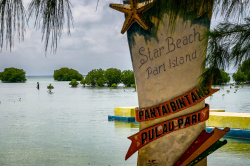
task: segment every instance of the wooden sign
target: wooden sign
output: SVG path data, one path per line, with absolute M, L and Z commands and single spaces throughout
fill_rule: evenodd
M 208 106 L 205 106 L 205 98 L 217 91 L 210 88 L 206 89 L 201 89 L 197 88 L 200 76 L 204 70 L 202 64 L 206 55 L 207 44 L 207 39 L 203 38 L 203 34 L 209 29 L 212 10 L 212 0 L 188 1 L 178 1 L 184 3 L 188 6 L 177 6 L 181 9 L 188 9 L 187 12 L 192 11 L 192 16 L 176 13 L 177 15 L 174 21 L 168 21 L 174 17 L 170 17 L 169 12 L 176 10 L 171 7 L 176 1 L 156 0 L 139 0 L 130 0 L 123 5 L 112 4 L 109 6 L 124 13 L 126 17 L 122 31 L 123 34 L 127 29 L 128 40 L 135 77 L 138 96 L 139 106 L 136 110 L 136 120 L 140 122 L 140 131 L 134 135 L 129 137 L 132 142 L 127 154 L 126 159 L 138 150 L 138 166 L 153 165 L 157 165 L 172 166 L 182 155 L 205 128 L 205 121 L 208 117 Z M 206 166 L 206 157 L 198 165 Z M 150 13 L 151 17 L 145 17 L 148 11 Z M 169 5 L 170 7 L 164 5 Z
M 196 138 L 190 146 L 184 153 L 175 163 L 173 166 L 180 166 L 180 164 L 181 164 L 191 155 L 195 152 L 197 148 L 203 144 L 207 139 L 213 135 L 213 132 L 209 133 L 208 133 L 204 130 L 203 130 L 200 135 Z
M 126 161 L 133 153 L 134 153 L 138 150 L 159 138 L 176 131 L 182 129 L 198 124 L 205 121 L 209 118 L 209 105 L 205 105 L 207 106 L 203 109 L 194 113 L 169 120 L 142 130 L 139 132 L 129 137 L 128 137 L 132 142 L 130 147 L 125 158 Z
M 195 88 L 199 83 L 199 76 L 203 73 L 202 63 L 205 57 L 206 47 L 202 45 L 206 42 L 203 36 L 204 32 L 209 28 L 209 25 L 200 24 L 198 21 L 194 23 L 188 20 L 184 20 L 179 16 L 175 23 L 175 30 L 171 32 L 168 28 L 170 27 L 167 14 L 164 14 L 162 20 L 159 25 L 156 35 L 140 31 L 133 26 L 127 32 L 133 67 L 135 74 L 139 105 L 139 109 L 141 109 L 156 106 L 167 101 L 177 98 Z M 168 134 L 140 148 L 138 152 L 138 166 L 144 166 L 148 164 L 152 161 L 161 165 L 167 166 L 173 165 L 205 127 L 205 121 L 197 124 Z M 205 106 L 204 99 L 200 102 L 197 102 L 185 110 L 152 120 L 144 121 L 140 123 L 140 131 L 144 131 L 146 129 L 169 120 L 184 116 L 202 110 Z M 206 165 L 206 160 L 200 162 L 201 165 Z M 155 20 L 151 20 L 151 22 L 155 22 Z M 151 32 L 155 30 L 152 28 Z
M 218 149 L 223 146 L 227 143 L 227 140 L 223 140 L 225 141 L 218 141 L 215 143 L 201 154 L 197 157 L 191 162 L 186 166 L 193 166 L 206 157 L 211 154 Z
M 215 128 L 211 133 L 207 133 L 205 130 L 201 132 L 201 133 L 193 142 L 190 146 L 175 163 L 173 166 L 177 166 L 184 165 L 182 166 L 189 165 L 194 165 L 192 164 L 199 162 L 196 160 L 200 160 L 199 161 L 204 158 L 208 155 L 212 153 L 214 151 L 227 143 L 226 141 L 220 142 L 218 140 L 223 137 L 226 133 L 230 131 L 230 129 L 228 128 L 223 129 L 225 130 L 221 130 L 217 128 Z
M 203 89 L 196 87 L 195 88 L 188 92 L 176 98 L 158 105 L 156 106 L 146 108 L 142 109 L 137 108 L 135 109 L 135 113 L 136 121 L 139 122 L 156 119 L 159 118 L 170 115 L 183 110 L 192 106 L 202 101 L 209 96 L 218 91 L 220 90 L 218 89 L 204 88 Z
M 223 129 L 225 130 L 221 130 L 217 128 L 216 127 L 213 131 L 213 135 L 210 137 L 209 138 L 207 141 L 197 148 L 195 152 L 191 155 L 181 164 L 179 165 L 181 166 L 185 166 L 189 164 L 191 162 L 197 157 L 210 147 L 226 134 L 226 133 L 230 131 L 230 129 L 228 128 Z

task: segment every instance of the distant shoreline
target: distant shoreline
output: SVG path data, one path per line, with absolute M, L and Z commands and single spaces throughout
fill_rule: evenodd
M 53 77 L 53 75 L 28 75 L 30 76 L 25 76 L 28 77 Z

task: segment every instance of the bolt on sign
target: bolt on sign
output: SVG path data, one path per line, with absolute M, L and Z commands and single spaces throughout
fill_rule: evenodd
M 125 157 L 126 161 L 133 154 L 138 151 L 137 166 L 154 165 L 166 166 L 177 165 L 207 165 L 206 156 L 220 147 L 225 145 L 226 141 L 222 142 L 218 140 L 230 130 L 227 128 L 223 130 L 216 129 L 211 133 L 205 132 L 205 122 L 209 117 L 209 105 L 205 104 L 204 99 L 219 90 L 208 87 L 199 87 L 199 79 L 204 70 L 203 63 L 206 55 L 207 45 L 207 40 L 203 35 L 209 28 L 212 14 L 213 0 L 129 0 L 125 0 L 123 4 L 110 4 L 110 7 L 125 14 L 125 20 L 121 32 L 122 34 L 127 32 L 128 41 L 136 82 L 139 104 L 139 106 L 136 110 L 136 121 L 140 122 L 139 132 L 129 137 L 132 142 Z

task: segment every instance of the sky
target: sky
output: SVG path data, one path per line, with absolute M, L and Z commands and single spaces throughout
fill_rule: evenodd
M 50 53 L 50 49 L 45 55 L 44 42 L 41 40 L 42 36 L 41 30 L 36 30 L 32 24 L 32 20 L 30 21 L 26 30 L 24 41 L 15 40 L 14 48 L 10 51 L 5 45 L 0 53 L 0 72 L 4 70 L 4 68 L 13 67 L 22 69 L 26 72 L 26 76 L 53 75 L 54 71 L 63 67 L 73 68 L 82 74 L 85 75 L 93 69 L 97 69 L 101 68 L 105 70 L 109 68 L 116 68 L 122 70 L 132 70 L 132 66 L 126 32 L 123 36 L 120 32 L 124 21 L 124 14 L 110 8 L 109 7 L 109 3 L 116 3 L 121 4 L 123 0 L 100 0 L 96 11 L 97 0 L 70 0 L 72 6 L 72 10 L 74 21 L 74 28 L 71 29 L 71 35 L 67 36 L 67 31 L 64 31 L 62 37 L 58 43 L 57 51 L 56 54 Z M 29 0 L 24 0 L 25 8 L 28 4 Z
M 122 35 L 120 32 L 124 21 L 124 16 L 125 15 L 108 7 L 110 3 L 122 3 L 122 0 L 100 0 L 96 11 L 97 0 L 71 0 L 73 17 L 74 19 L 74 29 L 72 27 L 70 37 L 65 29 L 58 45 L 56 54 L 50 53 L 50 49 L 45 55 L 44 44 L 41 40 L 42 37 L 41 30 L 36 30 L 33 26 L 32 21 L 28 23 L 29 27 L 26 30 L 24 41 L 15 40 L 14 47 L 11 51 L 4 46 L 0 54 L 0 72 L 4 70 L 4 68 L 13 67 L 22 69 L 26 72 L 26 76 L 43 75 L 53 75 L 54 71 L 63 67 L 73 68 L 84 75 L 93 69 L 97 69 L 101 68 L 105 70 L 113 67 L 122 70 L 132 70 L 132 65 L 127 40 L 126 34 Z M 29 1 L 24 1 L 26 6 Z

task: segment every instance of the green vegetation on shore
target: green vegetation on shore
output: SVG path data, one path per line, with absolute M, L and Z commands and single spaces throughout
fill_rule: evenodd
M 24 70 L 23 69 L 19 69 L 12 67 L 10 68 L 5 68 L 3 72 L 0 72 L 0 80 L 5 83 L 12 83 L 25 82 L 27 80 L 25 74 L 26 74 Z
M 121 82 L 121 70 L 114 68 L 110 68 L 106 70 L 104 74 L 104 79 L 105 77 L 106 82 L 109 87 L 116 84 L 116 85 Z
M 97 86 L 104 86 L 105 82 L 104 73 L 105 71 L 100 68 L 101 69 L 92 69 L 92 70 L 88 72 L 87 76 L 85 78 L 85 84 L 93 86 L 99 85 Z
M 89 71 L 85 78 L 78 71 L 64 67 L 58 70 L 54 70 L 54 79 L 58 81 L 72 81 L 68 84 L 75 88 L 79 84 L 78 80 L 84 86 L 86 85 L 94 87 L 95 86 L 101 87 L 105 86 L 112 87 L 112 84 L 117 85 L 120 83 L 124 84 L 125 87 L 130 87 L 134 84 L 135 86 L 135 81 L 134 72 L 131 70 L 126 70 L 122 71 L 119 69 L 114 68 L 110 68 L 106 70 L 101 69 L 93 69 Z M 5 83 L 25 82 L 27 80 L 25 74 L 25 70 L 12 67 L 10 68 L 5 68 L 3 72 L 0 72 L 0 80 Z M 250 58 L 246 59 L 238 68 L 237 72 L 232 75 L 232 77 L 236 84 L 248 84 L 250 81 Z M 223 85 L 229 83 L 230 79 L 229 73 L 226 72 L 222 69 L 216 69 L 217 74 L 213 76 L 213 85 Z M 209 72 L 211 68 L 206 68 L 205 72 Z
M 248 58 L 248 59 L 242 62 L 243 63 L 239 65 L 237 70 L 232 76 L 232 77 L 236 84 L 244 85 L 245 83 L 249 83 L 250 81 L 250 58 Z M 204 73 L 207 73 L 213 80 L 213 85 L 221 85 L 226 84 L 230 81 L 230 77 L 228 73 L 226 73 L 223 69 L 213 68 L 207 68 Z M 213 70 L 212 72 L 210 71 Z M 208 80 L 207 77 L 206 79 Z
M 87 85 L 92 86 L 104 87 L 102 86 L 114 87 L 118 85 L 119 83 L 123 83 L 125 87 L 130 87 L 134 84 L 135 84 L 134 72 L 131 70 L 126 70 L 122 71 L 119 69 L 114 68 L 110 68 L 106 70 L 101 69 L 93 69 L 89 71 L 85 78 L 78 71 L 65 67 L 54 71 L 54 75 L 53 76 L 54 80 L 61 81 L 72 81 L 68 84 L 75 88 L 79 83 L 78 80 L 83 86 Z M 2 82 L 24 82 L 27 80 L 25 76 L 26 73 L 25 73 L 23 69 L 11 68 L 5 68 L 3 72 L 0 72 L 0 80 L 2 80 Z
M 248 58 L 248 59 L 244 61 L 240 66 L 239 64 L 238 70 L 237 72 L 232 75 L 234 76 L 232 76 L 235 82 L 238 83 L 246 82 L 250 82 L 250 58 Z
M 134 72 L 131 70 L 124 70 L 121 75 L 121 81 L 125 86 L 129 87 L 133 85 L 134 84 L 135 84 Z
M 88 73 L 86 77 L 81 80 L 81 84 L 84 86 L 86 84 L 92 86 L 99 86 L 101 87 L 105 85 L 105 84 L 110 87 L 112 87 L 112 85 L 119 85 L 117 84 L 122 83 L 126 86 L 129 87 L 133 84 L 135 84 L 134 72 L 131 70 L 124 70 L 122 73 L 121 70 L 114 68 L 110 68 L 105 71 L 104 70 L 100 68 L 101 69 L 94 69 L 89 72 Z
M 73 69 L 71 69 L 64 67 L 66 68 L 62 68 L 58 70 L 55 70 L 54 72 L 54 76 L 53 76 L 55 80 L 60 81 L 71 81 L 72 79 L 76 79 L 77 81 L 81 81 L 83 77 L 79 72 Z
M 76 79 L 72 79 L 70 83 L 68 84 L 71 85 L 73 87 L 77 87 L 78 83 L 79 84 Z
M 244 73 L 239 70 L 237 72 L 232 75 L 234 81 L 238 84 L 244 82 L 246 82 L 247 78 L 246 74 L 245 76 Z
M 221 69 L 219 69 L 221 70 L 217 69 L 216 73 L 213 77 L 213 85 L 220 85 L 227 84 L 230 80 L 230 78 L 229 73 L 228 73 Z M 212 69 L 208 68 L 204 71 L 206 72 Z

